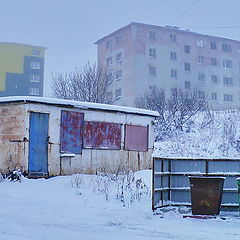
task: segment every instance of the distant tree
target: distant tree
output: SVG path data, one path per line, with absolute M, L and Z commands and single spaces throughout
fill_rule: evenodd
M 92 64 L 88 63 L 84 64 L 81 68 L 69 73 L 58 73 L 52 74 L 52 82 L 51 87 L 54 97 L 59 98 L 73 100 L 90 102 L 103 103 L 107 103 L 111 104 L 112 102 L 108 95 L 108 90 L 111 83 L 109 79 L 105 70 L 101 67 L 97 67 L 96 64 Z
M 207 109 L 207 105 L 208 101 L 207 99 L 200 99 L 196 92 L 185 92 L 180 89 L 172 91 L 168 99 L 166 99 L 165 95 L 163 90 L 155 88 L 150 91 L 148 91 L 142 96 L 136 99 L 135 103 L 137 107 L 158 111 L 160 115 L 159 119 L 157 121 L 157 126 L 161 133 L 161 135 L 168 134 L 175 130 L 179 130 L 182 131 L 186 125 L 189 120 L 200 111 Z

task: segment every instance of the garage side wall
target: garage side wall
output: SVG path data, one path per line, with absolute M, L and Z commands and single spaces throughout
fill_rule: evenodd
M 21 105 L 15 105 L 11 104 L 5 105 L 0 107 L 0 172 L 7 172 L 16 169 L 27 170 L 27 162 L 25 161 L 28 154 L 27 151 L 28 143 L 28 139 L 26 138 L 25 131 L 26 126 L 25 121 L 25 108 Z

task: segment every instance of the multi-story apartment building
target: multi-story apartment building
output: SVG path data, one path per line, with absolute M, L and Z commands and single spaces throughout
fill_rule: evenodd
M 208 98 L 211 105 L 216 108 L 234 107 L 240 105 L 240 41 L 234 40 L 192 32 L 188 30 L 180 30 L 179 28 L 168 26 L 164 27 L 134 22 L 104 37 L 97 41 L 98 64 L 106 67 L 109 80 L 112 80 L 112 85 L 108 95 L 113 98 L 116 104 L 123 105 L 134 106 L 135 99 L 146 91 L 157 87 L 164 90 L 167 97 L 173 89 L 181 89 L 185 91 L 195 91 L 199 96 L 199 98 Z
M 27 95 L 39 96 L 43 96 L 44 70 L 44 64 L 45 48 L 37 46 L 25 45 L 27 44 L 14 43 L 0 42 L 0 96 Z

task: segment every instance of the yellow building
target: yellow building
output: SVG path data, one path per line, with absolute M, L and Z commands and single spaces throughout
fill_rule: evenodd
M 44 71 L 44 67 L 45 47 L 34 46 L 25 44 L 16 43 L 0 42 L 0 96 L 28 95 L 39 96 L 43 96 Z

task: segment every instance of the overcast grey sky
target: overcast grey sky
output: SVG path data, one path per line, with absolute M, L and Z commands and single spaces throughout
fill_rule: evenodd
M 0 0 L 1 5 L 0 24 L 0 41 L 18 42 L 43 46 L 47 47 L 45 69 L 45 78 L 48 83 L 51 77 L 51 72 L 68 72 L 81 65 L 89 60 L 94 62 L 96 58 L 96 50 L 95 41 L 117 29 L 134 21 L 139 22 L 164 26 L 167 25 L 175 25 L 183 28 L 188 28 L 192 31 L 220 36 L 240 40 L 240 1 L 238 0 L 140 0 L 73 0 Z

